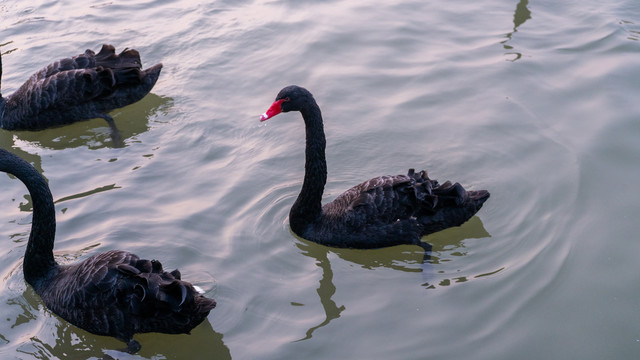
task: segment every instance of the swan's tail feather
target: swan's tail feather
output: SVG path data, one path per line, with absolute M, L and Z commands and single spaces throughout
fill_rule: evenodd
M 438 186 L 438 181 L 429 179 L 427 172 L 423 170 L 417 173 L 416 173 L 414 169 L 409 169 L 407 176 L 412 180 L 412 187 L 407 187 L 413 190 L 415 200 L 411 200 L 417 202 L 417 206 L 423 211 L 430 212 L 434 212 L 438 203 L 438 197 L 433 194 L 433 188 Z
M 148 68 L 141 71 L 141 75 L 142 81 L 149 90 L 150 91 L 158 80 L 160 73 L 163 67 L 163 63 L 159 63 Z
M 114 69 L 127 68 L 141 68 L 141 61 L 139 52 L 134 49 L 125 49 L 118 55 L 116 55 L 114 46 L 106 44 L 104 44 L 99 53 L 95 55 L 95 66 L 101 66 Z
M 423 229 L 423 235 L 429 234 L 435 232 L 454 226 L 459 226 L 471 218 L 481 208 L 484 203 L 490 196 L 489 192 L 485 190 L 469 191 L 465 190 L 459 183 L 451 183 L 449 180 L 440 185 L 436 180 L 429 179 L 427 173 L 424 171 L 417 173 L 411 168 L 408 174 L 415 182 L 416 199 L 420 202 L 420 209 L 416 216 Z
M 98 81 L 103 85 L 99 86 L 92 86 L 89 84 L 84 88 L 88 91 L 93 91 L 92 95 L 87 94 L 88 98 L 100 97 L 109 102 L 113 102 L 110 107 L 115 108 L 127 105 L 142 99 L 153 87 L 159 76 L 163 64 L 159 64 L 143 71 L 137 68 L 128 68 L 114 69 L 99 67 L 96 69 Z M 89 72 L 86 76 L 90 76 Z
M 136 328 L 138 332 L 160 331 L 168 333 L 187 333 L 194 327 L 201 323 L 216 305 L 215 300 L 207 298 L 200 294 L 190 283 L 180 280 L 180 274 L 178 270 L 170 272 L 164 271 L 160 262 L 155 260 L 138 259 L 136 263 L 131 266 L 119 266 L 117 269 L 130 275 L 130 280 L 123 284 L 121 291 L 128 294 L 126 300 L 128 307 L 137 320 Z
M 181 280 L 181 274 L 178 269 L 176 269 L 170 272 L 170 274 L 176 279 Z
M 134 98 L 136 95 L 141 98 L 151 90 L 155 84 L 160 74 L 162 67 L 161 63 L 144 70 L 136 68 L 107 69 L 97 68 L 101 70 L 109 71 L 113 80 L 114 91 L 119 90 L 124 92 L 129 91 L 127 98 Z
M 113 70 L 115 85 L 139 85 L 142 79 L 142 75 L 139 69 L 135 68 L 125 68 L 123 69 L 115 69 Z

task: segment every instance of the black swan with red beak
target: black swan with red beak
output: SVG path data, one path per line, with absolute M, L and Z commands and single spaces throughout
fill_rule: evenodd
M 306 131 L 306 153 L 305 174 L 301 190 L 289 213 L 290 226 L 294 233 L 305 239 L 329 246 L 353 248 L 377 248 L 403 244 L 414 244 L 429 250 L 431 246 L 421 241 L 421 237 L 453 226 L 459 226 L 468 220 L 479 210 L 490 195 L 486 190 L 467 191 L 460 184 L 447 182 L 440 184 L 435 180 L 429 179 L 425 171 L 416 172 L 411 168 L 406 175 L 384 176 L 374 178 L 353 187 L 339 196 L 333 201 L 323 206 L 321 202 L 327 178 L 327 166 L 325 156 L 326 143 L 321 112 L 311 93 L 306 89 L 293 85 L 282 89 L 269 109 L 259 119 L 264 121 L 282 112 L 299 111 L 304 119 Z
M 53 62 L 33 75 L 17 90 L 4 99 L 0 93 L 0 127 L 7 130 L 40 130 L 51 127 L 63 125 L 94 118 L 104 118 L 110 126 L 114 140 L 120 138 L 113 119 L 108 112 L 139 101 L 153 88 L 160 74 L 162 63 L 157 64 L 147 69 L 142 70 L 139 52 L 133 49 L 126 49 L 116 56 L 113 45 L 104 45 L 97 55 L 91 50 L 86 50 L 83 54 Z M 2 73 L 2 64 L 0 55 L 0 81 Z
M 58 264 L 54 259 L 53 252 L 56 224 L 53 199 L 46 181 L 32 166 L 17 156 L 0 148 L 0 171 L 12 174 L 25 184 L 31 196 L 33 215 L 30 235 L 23 262 L 24 277 L 50 310 L 72 324 L 95 334 L 111 336 L 127 343 L 127 350 L 133 354 L 142 347 L 133 337 L 135 333 L 155 332 L 175 334 L 188 333 L 205 319 L 216 304 L 214 300 L 203 296 L 189 283 L 182 280 L 179 270 L 168 272 L 163 270 L 161 263 L 155 260 L 146 260 L 126 251 L 113 250 L 92 256 L 81 262 L 67 265 Z

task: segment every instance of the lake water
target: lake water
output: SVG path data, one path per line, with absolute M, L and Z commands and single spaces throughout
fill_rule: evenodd
M 56 258 L 65 263 L 111 249 L 124 249 L 181 270 L 185 278 L 203 287 L 219 304 L 191 335 L 138 334 L 142 349 L 136 356 L 117 352 L 125 344 L 78 329 L 49 312 L 23 278 L 21 264 L 30 228 L 31 207 L 25 187 L 16 179 L 0 173 L 0 274 L 0 359 L 100 359 L 106 355 L 121 359 L 631 359 L 640 357 L 640 198 L 636 191 L 640 174 L 640 6 L 636 0 L 608 1 L 348 1 L 235 0 L 219 1 L 159 0 L 43 1 L 3 0 L 0 4 L 0 40 L 4 69 L 2 91 L 7 96 L 48 62 L 109 44 L 139 49 L 145 68 L 161 61 L 165 67 L 152 93 L 140 102 L 112 113 L 126 143 L 122 149 L 112 146 L 106 121 L 98 119 L 38 132 L 0 132 L 0 144 L 34 164 L 49 181 L 56 204 L 57 227 Z M 433 179 L 458 181 L 469 189 L 488 189 L 493 195 L 477 215 L 461 227 L 434 234 L 424 239 L 434 245 L 430 260 L 423 264 L 421 247 L 403 246 L 367 251 L 329 248 L 294 237 L 288 226 L 288 211 L 300 189 L 303 173 L 304 128 L 299 113 L 283 114 L 262 125 L 258 120 L 282 87 L 293 83 L 312 91 L 325 117 L 329 177 L 324 200 L 329 201 L 349 187 L 374 176 L 405 173 L 408 168 L 427 169 Z

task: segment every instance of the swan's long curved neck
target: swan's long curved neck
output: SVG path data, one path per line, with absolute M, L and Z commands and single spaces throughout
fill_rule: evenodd
M 1 89 L 2 73 L 2 55 L 0 50 L 0 98 L 2 98 L 1 90 L 2 88 Z
M 0 52 L 0 127 L 2 127 L 1 125 L 4 119 L 5 111 L 5 100 L 2 95 L 2 59 L 1 50 Z
M 322 213 L 322 197 L 327 178 L 327 168 L 325 154 L 326 142 L 321 112 L 317 104 L 314 102 L 301 111 L 305 124 L 306 131 L 305 170 L 305 175 L 301 191 L 290 212 L 290 223 L 294 231 L 302 231 L 303 227 L 319 219 Z
M 25 184 L 30 194 L 33 207 L 33 214 L 31 231 L 23 263 L 23 269 L 25 278 L 37 291 L 40 286 L 41 280 L 44 280 L 57 265 L 53 256 L 53 250 L 56 224 L 55 217 L 55 210 L 52 195 L 44 178 L 32 167 L 16 156 L 5 151 L 0 153 L 0 170 L 14 175 Z
M 1 92 L 0 95 L 0 127 L 3 127 L 4 118 L 5 114 L 6 103 L 4 97 L 3 99 Z

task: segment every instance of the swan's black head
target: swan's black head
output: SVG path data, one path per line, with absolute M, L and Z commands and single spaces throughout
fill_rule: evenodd
M 310 92 L 304 88 L 295 85 L 291 85 L 282 89 L 278 94 L 274 102 L 266 112 L 261 115 L 260 121 L 264 121 L 282 112 L 296 111 L 300 111 L 310 104 L 315 104 L 315 100 Z

